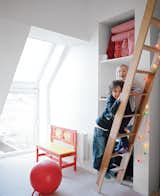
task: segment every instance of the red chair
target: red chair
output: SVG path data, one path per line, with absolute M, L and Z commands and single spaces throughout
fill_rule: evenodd
M 38 162 L 40 156 L 46 156 L 50 158 L 56 162 L 57 163 L 58 163 L 61 169 L 73 166 L 74 167 L 74 171 L 76 171 L 77 153 L 77 132 L 74 130 L 53 126 L 51 126 L 51 138 L 50 136 L 51 141 L 47 144 L 43 145 L 37 145 L 36 148 L 36 161 Z M 70 162 L 62 160 L 67 157 L 71 157 L 71 156 L 73 157 L 73 161 Z

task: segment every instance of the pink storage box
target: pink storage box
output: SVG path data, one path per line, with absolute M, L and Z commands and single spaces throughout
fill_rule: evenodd
M 112 35 L 112 38 L 111 38 L 113 42 L 118 41 L 123 41 L 124 39 L 128 39 L 130 37 L 134 36 L 134 29 L 131 30 L 126 32 L 124 32 L 114 35 Z
M 134 29 L 135 25 L 135 22 L 133 18 L 132 20 L 125 22 L 112 28 L 111 31 L 112 34 L 116 34 L 126 31 L 130 31 L 128 30 Z

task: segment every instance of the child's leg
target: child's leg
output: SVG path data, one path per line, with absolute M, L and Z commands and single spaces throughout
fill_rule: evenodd
M 96 127 L 95 127 L 94 131 L 93 146 L 93 167 L 98 170 L 100 169 L 101 162 L 103 157 L 104 152 L 107 140 L 108 140 L 108 132 L 106 132 Z
M 124 138 L 121 138 L 121 143 L 124 148 L 128 148 L 129 145 L 129 141 L 127 137 Z M 124 133 L 129 133 L 132 130 L 132 125 L 127 126 L 126 128 L 124 128 Z M 128 130 L 126 131 L 126 130 Z M 125 130 L 126 129 L 126 130 Z
M 121 138 L 122 145 L 124 148 L 128 148 L 129 146 L 129 141 L 127 137 L 123 137 L 125 138 Z
M 114 148 L 114 152 L 116 152 L 122 147 L 122 143 L 121 138 L 117 140 Z
M 119 132 L 121 134 L 122 134 L 126 133 L 125 129 L 129 123 L 131 119 L 131 117 L 127 117 L 129 118 L 123 118 Z M 128 148 L 129 144 L 129 141 L 127 137 L 123 137 L 122 139 L 121 137 L 121 143 L 124 148 Z
M 124 148 L 128 147 L 129 143 L 129 142 L 127 137 L 123 137 L 122 139 L 121 137 L 121 146 L 125 147 Z M 122 134 L 126 133 L 124 129 L 122 130 L 120 130 L 119 133 Z

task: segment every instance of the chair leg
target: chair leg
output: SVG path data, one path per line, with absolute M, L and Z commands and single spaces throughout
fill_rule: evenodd
M 59 157 L 59 164 L 61 171 L 62 169 L 62 157 Z
M 74 170 L 76 173 L 77 167 L 77 159 L 75 154 L 74 159 Z
M 36 162 L 40 161 L 39 160 L 39 150 L 37 145 L 36 150 Z

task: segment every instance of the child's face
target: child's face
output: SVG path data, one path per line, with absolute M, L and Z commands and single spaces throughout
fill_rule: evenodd
M 112 91 L 112 96 L 116 99 L 119 97 L 122 90 L 120 86 L 115 87 Z
M 121 66 L 118 72 L 119 76 L 120 79 L 125 80 L 127 75 L 128 70 L 125 66 Z

